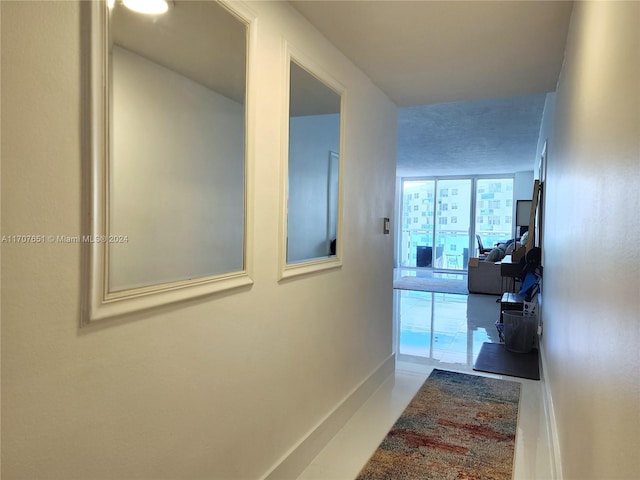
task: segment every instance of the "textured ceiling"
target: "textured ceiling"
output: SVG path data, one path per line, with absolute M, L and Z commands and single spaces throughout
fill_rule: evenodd
M 545 94 L 554 91 L 562 64 L 572 2 L 556 1 L 366 1 L 291 1 L 292 5 L 355 64 L 400 107 L 397 174 L 403 176 L 509 173 L 533 169 Z
M 494 100 L 484 100 L 403 108 L 399 112 L 398 146 L 397 153 L 397 175 L 402 176 L 441 176 L 461 174 L 478 174 L 511 173 L 533 169 L 541 121 L 546 94 L 512 97 Z

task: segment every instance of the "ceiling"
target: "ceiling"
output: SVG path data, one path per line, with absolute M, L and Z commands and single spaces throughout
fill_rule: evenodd
M 536 153 L 540 126 L 546 94 L 533 95 L 403 108 L 399 113 L 397 164 L 397 175 L 404 177 L 427 176 L 443 176 L 465 174 L 502 174 L 533 170 Z
M 299 116 L 314 115 L 335 114 L 340 113 L 341 103 L 341 96 L 313 75 L 293 61 L 290 64 L 290 95 L 289 108 L 290 116 Z
M 399 106 L 399 122 L 397 172 L 402 176 L 426 176 L 489 173 L 510 173 L 531 169 L 534 162 L 545 92 L 554 91 L 561 67 L 572 2 L 561 1 L 312 1 L 289 2 Z M 115 42 L 240 102 L 244 101 L 245 25 L 214 2 L 175 0 L 168 16 L 148 17 L 133 14 L 117 2 L 113 13 L 112 32 Z M 292 84 L 301 86 L 300 91 L 309 90 L 302 81 L 313 76 L 300 74 Z M 311 99 L 313 95 L 297 95 L 301 99 Z
M 294 7 L 357 66 L 400 107 L 398 158 L 398 174 L 403 176 L 490 173 L 508 173 L 532 169 L 535 155 L 545 93 L 555 90 L 562 62 L 572 3 L 563 1 L 291 1 Z
M 123 6 L 121 2 L 115 2 L 110 19 L 110 32 L 114 43 L 184 76 L 239 103 L 244 102 L 245 94 L 246 50 L 246 25 L 225 8 L 215 2 L 173 0 L 168 13 L 161 15 L 145 15 L 134 12 Z

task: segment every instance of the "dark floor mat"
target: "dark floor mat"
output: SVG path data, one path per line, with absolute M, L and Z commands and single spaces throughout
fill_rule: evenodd
M 538 351 L 534 349 L 529 353 L 517 353 L 507 350 L 504 344 L 496 343 L 489 343 L 485 342 L 482 346 L 476 361 L 474 365 L 473 370 L 510 376 L 535 380 L 540 380 Z

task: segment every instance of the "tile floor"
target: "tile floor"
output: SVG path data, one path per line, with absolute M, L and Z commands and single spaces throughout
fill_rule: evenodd
M 460 295 L 394 290 L 394 337 L 397 362 L 396 370 L 354 415 L 297 479 L 300 480 L 353 480 L 422 384 L 434 368 L 445 369 L 522 382 L 514 471 L 514 479 L 553 479 L 541 382 L 473 372 L 472 367 L 483 342 L 497 342 L 498 338 L 494 323 L 500 309 L 494 295 Z

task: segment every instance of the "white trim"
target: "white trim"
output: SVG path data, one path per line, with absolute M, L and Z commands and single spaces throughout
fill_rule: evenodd
M 324 270 L 342 267 L 342 259 L 343 243 L 342 239 L 343 223 L 343 194 L 344 176 L 343 172 L 344 156 L 346 88 L 316 63 L 295 48 L 285 38 L 284 43 L 284 63 L 282 84 L 283 88 L 282 94 L 283 102 L 281 132 L 280 196 L 279 246 L 278 279 L 281 280 Z M 322 257 L 294 263 L 287 263 L 287 250 L 288 184 L 289 136 L 290 65 L 292 61 L 335 92 L 340 96 L 340 133 L 338 159 L 338 206 L 336 232 L 336 255 L 331 257 Z
M 351 417 L 383 383 L 389 375 L 393 375 L 395 370 L 395 355 L 393 354 L 384 361 L 364 380 L 357 386 L 328 414 L 314 426 L 311 430 L 271 467 L 261 480 L 272 480 L 297 478 L 326 445 L 345 424 Z
M 556 420 L 553 404 L 552 394 L 546 379 L 547 365 L 546 357 L 543 342 L 539 342 L 539 351 L 541 362 L 541 384 L 543 400 L 544 414 L 546 422 L 546 429 L 548 437 L 547 442 L 549 451 L 548 453 L 550 462 L 552 480 L 563 480 L 560 446 Z
M 254 154 L 253 141 L 256 109 L 253 101 L 255 85 L 250 76 L 257 38 L 257 16 L 242 2 L 225 2 L 220 4 L 247 26 L 247 61 L 245 119 L 245 197 L 244 267 L 242 271 L 166 283 L 114 292 L 108 290 L 108 242 L 92 242 L 87 244 L 83 253 L 86 267 L 81 325 L 86 325 L 92 322 L 232 289 L 252 285 L 253 211 Z M 109 109 L 108 78 L 110 74 L 108 66 L 108 8 L 105 1 L 88 2 L 89 48 L 87 62 L 89 66 L 89 96 L 85 99 L 91 127 L 88 133 L 89 144 L 86 150 L 90 157 L 91 175 L 83 177 L 88 181 L 90 204 L 88 233 L 93 238 L 108 238 L 109 148 L 108 141 Z

